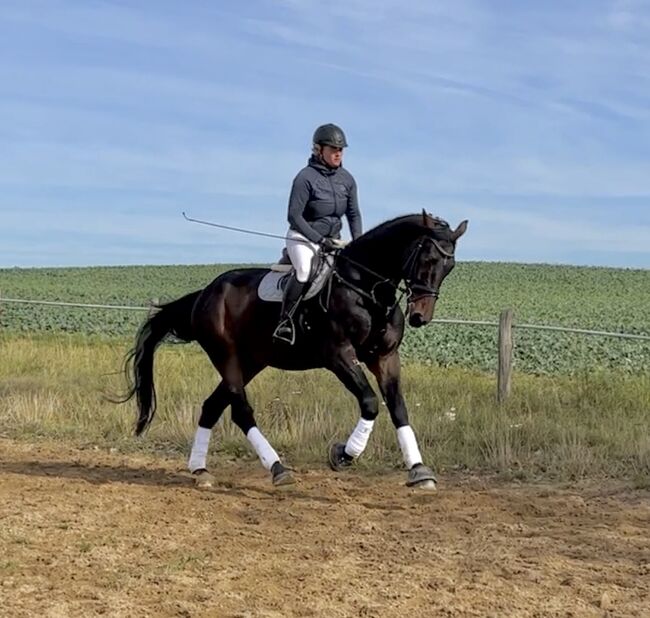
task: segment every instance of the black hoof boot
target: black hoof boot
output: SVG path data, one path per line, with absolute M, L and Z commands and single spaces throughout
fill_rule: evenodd
M 354 458 L 349 455 L 345 452 L 345 445 L 341 443 L 335 443 L 330 447 L 329 454 L 329 464 L 333 471 L 339 471 L 348 468 L 352 465 Z
M 286 469 L 279 461 L 274 463 L 271 469 L 272 481 L 274 486 L 280 486 L 294 484 L 296 480 L 288 469 Z
M 436 489 L 436 479 L 431 469 L 422 464 L 416 464 L 409 470 L 406 483 L 407 487 L 412 487 L 424 489 Z

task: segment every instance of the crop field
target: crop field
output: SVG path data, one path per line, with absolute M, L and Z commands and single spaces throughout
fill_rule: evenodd
M 639 334 L 650 334 L 650 270 L 488 263 L 460 263 L 444 284 L 435 317 L 496 321 L 502 308 L 512 308 L 515 312 L 515 323 L 530 323 Z M 197 266 L 149 266 L 0 270 L 0 295 L 7 297 L 105 304 L 146 305 L 154 298 L 164 302 L 204 286 L 217 275 L 233 265 L 201 265 Z M 516 331 L 516 369 L 531 373 L 568 373 L 605 369 L 629 372 L 642 372 L 650 370 L 650 342 L 624 340 L 567 333 L 553 333 L 520 329 Z M 423 329 L 408 329 L 402 349 L 404 358 L 441 366 L 455 365 L 482 370 L 492 371 L 496 365 L 497 328 L 446 324 L 433 324 Z M 0 304 L 0 326 L 7 332 L 60 332 L 89 334 L 110 337 L 131 337 L 144 316 L 141 312 L 94 309 L 66 308 Z

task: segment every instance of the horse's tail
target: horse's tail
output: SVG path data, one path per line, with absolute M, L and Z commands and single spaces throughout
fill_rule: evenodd
M 152 421 L 156 408 L 156 396 L 153 377 L 153 368 L 154 354 L 157 348 L 167 335 L 172 334 L 177 338 L 187 342 L 194 341 L 191 329 L 191 315 L 193 306 L 201 291 L 199 290 L 172 302 L 156 306 L 157 310 L 138 330 L 134 347 L 126 356 L 124 367 L 125 373 L 129 382 L 129 389 L 124 397 L 119 401 L 124 402 L 130 400 L 135 394 L 138 407 L 138 415 L 135 432 L 139 436 Z

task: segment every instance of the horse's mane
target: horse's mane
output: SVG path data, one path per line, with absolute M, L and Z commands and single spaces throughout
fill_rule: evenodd
M 417 214 L 403 215 L 384 222 L 372 228 L 359 237 L 358 240 L 373 240 L 374 238 L 382 236 L 390 229 L 398 227 L 416 227 L 421 229 L 423 233 L 430 233 L 436 240 L 452 242 L 451 235 L 452 230 L 447 222 L 428 213 L 426 215 L 427 222 L 425 225 L 422 212 Z

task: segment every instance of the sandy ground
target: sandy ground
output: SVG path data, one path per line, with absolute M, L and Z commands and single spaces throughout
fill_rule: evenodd
M 442 477 L 439 492 L 414 492 L 403 487 L 403 474 L 372 475 L 358 471 L 337 475 L 325 469 L 299 469 L 300 483 L 292 489 L 275 490 L 260 465 L 229 463 L 214 471 L 219 484 L 211 490 L 197 490 L 183 470 L 184 461 L 152 455 L 128 455 L 51 443 L 28 444 L 0 439 L 0 616 L 168 616 L 281 617 L 304 616 L 493 616 L 650 616 L 650 492 L 598 485 L 567 489 L 535 485 L 505 485 L 475 478 Z

